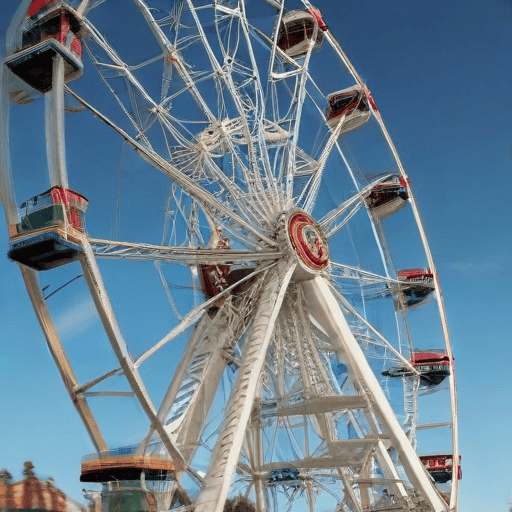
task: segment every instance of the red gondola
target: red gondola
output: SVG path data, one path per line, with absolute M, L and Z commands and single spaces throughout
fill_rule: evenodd
M 429 351 L 423 352 L 414 352 L 411 356 L 411 363 L 420 373 L 421 383 L 428 386 L 435 386 L 441 383 L 446 377 L 450 375 L 451 362 L 449 357 L 445 352 Z
M 26 14 L 25 30 L 22 35 L 21 48 L 5 60 L 5 64 L 15 74 L 29 85 L 43 94 L 52 88 L 53 76 L 53 58 L 59 54 L 64 60 L 64 80 L 68 82 L 80 77 L 83 71 L 82 54 L 82 47 L 80 33 L 80 22 L 74 10 L 64 2 L 55 0 L 33 0 Z
M 254 268 L 239 268 L 231 269 L 230 265 L 223 264 L 221 265 L 200 265 L 200 274 L 203 291 L 207 298 L 211 298 L 220 293 L 230 286 L 236 283 L 254 271 Z M 236 296 L 242 293 L 250 287 L 257 278 L 250 278 L 232 289 L 232 294 Z M 221 297 L 209 311 L 211 315 L 216 312 L 225 300 L 225 297 Z
M 277 38 L 277 46 L 290 57 L 297 58 L 306 54 L 313 38 L 314 38 L 314 49 L 318 49 L 323 40 L 323 31 L 327 30 L 327 27 L 323 21 L 321 14 L 318 10 L 312 8 L 308 10 L 294 10 L 285 14 L 282 18 Z
M 412 269 L 403 269 L 398 271 L 397 274 L 398 280 L 403 283 L 400 288 L 400 297 L 405 307 L 411 307 L 419 304 L 425 301 L 434 290 L 434 277 L 430 270 L 431 269 L 414 268 Z
M 442 383 L 450 373 L 451 364 L 449 356 L 443 351 L 430 350 L 428 351 L 416 351 L 411 354 L 411 364 L 420 374 L 420 384 L 424 387 L 434 387 Z M 388 377 L 401 377 L 414 375 L 409 368 L 403 367 L 393 367 L 381 373 Z
M 453 455 L 427 455 L 425 456 L 421 456 L 420 459 L 431 476 L 436 483 L 441 484 L 447 483 L 449 481 L 453 478 Z M 457 474 L 457 479 L 462 479 L 462 474 L 460 462 L 461 457 L 459 455 L 459 463 L 456 468 Z
M 21 220 L 19 224 L 10 226 L 10 232 L 8 257 L 13 260 L 37 270 L 44 270 L 51 269 L 75 260 L 82 251 L 81 242 L 84 229 L 83 220 L 88 203 L 85 197 L 71 190 L 56 186 L 34 197 L 21 204 Z
M 228 273 L 230 269 L 229 265 L 201 265 L 200 267 L 202 284 L 203 291 L 208 298 L 211 298 L 220 293 L 229 286 L 225 277 Z
M 228 264 L 214 264 L 212 265 L 200 265 L 200 276 L 202 289 L 207 298 L 212 298 L 223 291 L 230 286 L 236 283 L 253 272 L 255 268 L 233 268 Z M 234 287 L 232 291 L 232 295 L 237 296 L 245 291 L 255 282 L 256 278 L 254 277 Z M 221 238 L 215 245 L 216 248 L 222 248 L 229 249 L 230 243 L 228 238 Z M 226 298 L 222 296 L 209 310 L 210 315 L 215 314 Z
M 408 195 L 406 180 L 402 176 L 395 175 L 376 185 L 372 189 L 365 199 L 367 208 L 371 211 L 372 215 L 378 219 L 382 219 L 404 208 L 407 203 Z
M 343 123 L 341 133 L 345 133 L 356 129 L 369 120 L 370 116 L 370 110 L 367 98 L 365 92 L 358 84 L 331 94 L 327 97 L 328 103 L 328 107 L 326 113 L 327 123 L 334 129 L 343 118 Z

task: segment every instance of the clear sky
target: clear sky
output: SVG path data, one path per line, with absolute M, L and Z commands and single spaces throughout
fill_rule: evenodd
M 512 381 L 510 366 L 512 350 L 512 302 L 506 279 L 512 263 L 512 230 L 510 220 L 512 177 L 512 4 L 504 0 L 471 3 L 462 0 L 425 2 L 349 0 L 318 3 L 329 26 L 371 89 L 412 181 L 443 286 L 458 376 L 460 436 L 463 472 L 459 512 L 507 512 L 512 490 Z M 76 499 L 81 499 L 79 476 L 80 457 L 93 449 L 48 352 L 17 267 L 7 259 L 7 231 L 3 220 L 3 235 L 0 239 L 0 298 L 0 466 L 8 469 L 18 479 L 25 459 L 33 460 L 37 475 L 54 477 L 56 485 Z M 0 32 L 3 36 L 18 2 L 1 0 Z M 19 126 L 13 137 L 20 137 L 24 128 Z M 27 139 L 27 152 L 33 143 Z

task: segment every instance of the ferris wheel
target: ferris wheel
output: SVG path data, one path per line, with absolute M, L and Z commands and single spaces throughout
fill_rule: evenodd
M 104 510 L 285 511 L 456 511 L 460 473 L 454 366 L 441 290 L 411 185 L 369 89 L 350 62 L 319 9 L 305 0 L 136 0 L 132 2 L 108 0 L 24 0 L 9 29 L 2 78 L 2 198 L 9 228 L 9 257 L 17 263 L 57 367 L 97 451 L 82 461 L 81 480 L 95 485 Z M 8 119 L 40 119 L 45 132 L 29 151 L 7 133 Z M 46 147 L 47 173 L 36 156 Z

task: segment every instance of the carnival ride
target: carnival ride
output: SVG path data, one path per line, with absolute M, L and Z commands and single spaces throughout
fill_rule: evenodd
M 288 511 L 455 511 L 461 458 L 458 454 L 455 374 L 441 290 L 410 182 L 369 90 L 320 14 L 308 1 L 158 0 L 129 2 L 97 0 L 23 0 L 9 29 L 2 78 L 2 196 L 9 232 L 9 258 L 18 263 L 37 316 L 66 387 L 97 452 L 83 459 L 81 481 L 100 485 L 101 510 Z M 7 132 L 9 111 L 12 119 L 44 117 L 48 179 L 36 157 L 42 146 L 34 139 L 31 152 Z M 16 195 L 28 198 L 18 209 Z

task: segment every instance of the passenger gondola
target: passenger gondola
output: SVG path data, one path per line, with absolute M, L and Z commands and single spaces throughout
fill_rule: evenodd
M 371 114 L 367 98 L 365 92 L 358 84 L 351 87 L 335 92 L 327 96 L 328 105 L 326 113 L 327 124 L 333 129 L 342 121 L 341 133 L 346 133 L 357 129 L 369 120 Z
M 88 203 L 87 199 L 79 193 L 61 187 L 55 186 L 41 194 L 35 196 L 20 205 L 20 223 L 10 226 L 10 232 L 8 256 L 12 260 L 37 270 L 48 270 L 76 260 L 82 251 L 82 239 L 84 231 L 84 216 Z
M 453 479 L 453 455 L 430 455 L 420 456 L 420 459 L 430 475 L 437 484 L 444 484 Z M 460 456 L 459 459 L 459 463 L 456 468 L 457 476 L 459 480 L 462 478 L 462 473 L 460 463 Z
M 312 8 L 303 10 L 293 10 L 283 15 L 279 29 L 277 40 L 277 46 L 291 58 L 298 58 L 306 55 L 312 41 L 314 45 L 315 50 L 319 48 L 323 40 L 323 31 L 327 30 L 327 27 L 323 21 L 321 14 L 318 10 Z
M 81 76 L 83 71 L 81 33 L 80 21 L 75 11 L 64 2 L 53 0 L 33 0 L 26 14 L 25 28 L 22 35 L 21 46 L 11 55 L 6 58 L 5 65 L 16 75 L 29 85 L 38 91 L 44 93 L 52 89 L 53 79 L 53 58 L 58 55 L 64 59 L 64 81 L 68 82 Z
M 419 373 L 421 386 L 432 388 L 440 384 L 450 375 L 451 367 L 451 362 L 449 357 L 444 351 L 430 350 L 428 351 L 416 351 L 411 354 L 410 360 L 412 367 L 416 369 Z M 408 367 L 402 366 L 392 367 L 382 372 L 382 376 L 393 377 L 406 377 L 413 376 L 413 372 Z
M 375 185 L 365 199 L 366 205 L 371 212 L 372 216 L 380 220 L 385 218 L 401 210 L 407 204 L 408 194 L 408 186 L 406 181 L 402 176 L 395 175 Z
M 406 307 L 412 307 L 420 304 L 424 302 L 434 290 L 434 277 L 430 269 L 415 268 L 411 269 L 402 269 L 397 272 L 397 277 L 401 284 L 399 294 L 400 302 Z

